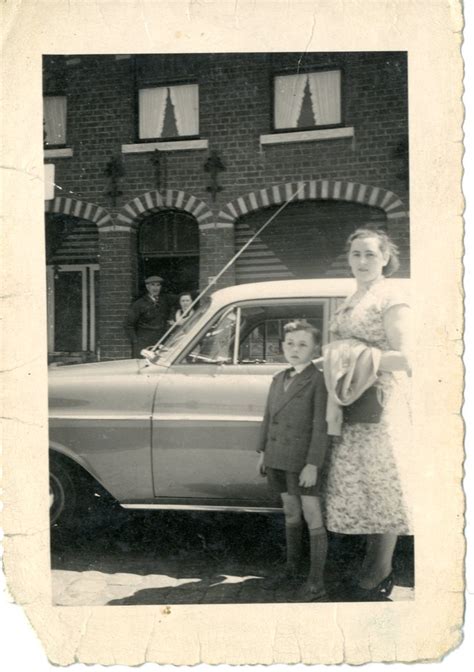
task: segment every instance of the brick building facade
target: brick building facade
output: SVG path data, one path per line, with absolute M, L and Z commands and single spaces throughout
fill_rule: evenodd
M 345 237 L 358 225 L 367 224 L 385 227 L 401 249 L 401 277 L 409 274 L 407 54 L 396 52 L 364 53 L 254 54 L 224 54 L 46 57 L 44 63 L 45 129 L 45 162 L 54 173 L 54 189 L 45 202 L 48 276 L 49 352 L 86 353 L 106 359 L 130 356 L 130 346 L 122 326 L 128 305 L 141 289 L 144 275 L 151 272 L 163 274 L 170 292 L 202 288 L 283 202 L 292 201 L 219 281 L 218 285 L 278 278 L 343 276 L 347 273 L 343 250 Z

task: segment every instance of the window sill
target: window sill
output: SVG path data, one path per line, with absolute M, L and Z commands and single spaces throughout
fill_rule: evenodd
M 195 139 L 193 140 L 180 140 L 165 142 L 147 142 L 122 145 L 122 153 L 139 153 L 152 152 L 156 150 L 161 151 L 203 150 L 208 148 L 208 139 Z
M 295 132 L 274 133 L 260 136 L 260 145 L 271 144 L 280 144 L 296 142 L 300 142 L 317 141 L 342 138 L 349 138 L 354 136 L 354 127 L 344 127 L 342 128 L 336 128 Z
M 67 158 L 73 156 L 73 148 L 57 148 L 55 149 L 44 149 L 44 158 Z

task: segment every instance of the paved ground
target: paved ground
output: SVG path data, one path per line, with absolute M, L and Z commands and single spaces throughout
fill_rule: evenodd
M 174 512 L 127 512 L 121 509 L 114 509 L 67 534 L 54 534 L 52 544 L 53 600 L 56 605 L 92 605 L 250 603 L 292 602 L 296 599 L 291 591 L 270 589 L 268 585 L 273 569 L 283 559 L 284 533 L 282 517 L 247 514 L 233 514 Z M 331 601 L 343 601 L 342 582 L 359 564 L 363 550 L 363 538 L 331 535 L 327 572 L 327 582 Z M 395 587 L 391 597 L 393 601 L 413 599 L 413 546 L 411 537 L 399 540 L 395 558 Z

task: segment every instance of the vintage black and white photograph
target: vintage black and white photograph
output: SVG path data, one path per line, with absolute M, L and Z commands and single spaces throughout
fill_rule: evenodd
M 406 601 L 414 599 L 414 533 L 410 508 L 410 276 L 408 74 L 407 52 L 358 52 L 47 55 L 43 57 L 43 85 L 49 408 L 49 448 L 52 598 L 55 605 L 141 605 Z
M 15 664 L 37 643 L 52 665 L 297 665 L 453 662 L 463 641 L 469 592 L 466 576 L 465 458 L 463 412 L 463 10 L 461 2 L 324 0 L 68 0 L 7 0 L 2 7 L 2 81 L 5 110 L 2 120 L 2 545 L 8 618 L 6 639 Z

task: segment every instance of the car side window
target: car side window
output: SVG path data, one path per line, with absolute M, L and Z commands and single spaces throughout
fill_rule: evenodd
M 239 361 L 243 363 L 275 363 L 284 362 L 281 346 L 283 331 L 283 325 L 289 320 L 267 319 L 254 328 L 247 336 L 242 338 L 239 351 Z
M 324 316 L 324 302 L 310 303 L 294 301 L 296 303 L 272 303 L 265 306 L 253 307 L 242 307 L 241 311 L 239 335 L 238 362 L 244 364 L 281 363 L 285 362 L 281 346 L 284 335 L 284 325 L 295 319 L 305 319 L 323 332 Z
M 262 364 L 285 363 L 281 347 L 284 325 L 295 319 L 305 319 L 323 332 L 325 316 L 325 301 L 316 299 L 312 301 L 300 300 L 269 301 L 264 304 L 253 301 L 246 305 L 232 306 L 215 318 L 208 326 L 197 342 L 191 348 L 182 361 L 194 364 Z

